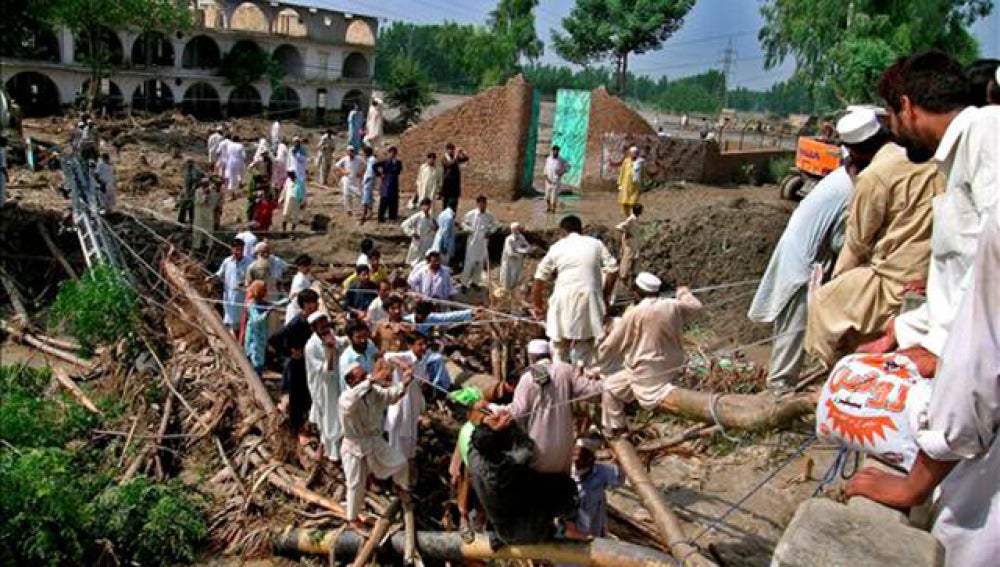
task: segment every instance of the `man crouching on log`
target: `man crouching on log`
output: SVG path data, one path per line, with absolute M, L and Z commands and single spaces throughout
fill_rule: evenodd
M 360 363 L 355 362 L 346 370 L 345 379 L 349 387 L 339 398 L 339 406 L 344 436 L 341 451 L 347 489 L 347 504 L 348 520 L 353 528 L 363 533 L 366 529 L 358 517 L 364 505 L 367 481 L 369 474 L 381 479 L 392 477 L 401 500 L 406 501 L 409 497 L 409 467 L 406 457 L 387 443 L 382 434 L 387 407 L 403 398 L 413 377 L 412 368 L 403 370 L 400 383 L 390 387 L 380 385 L 388 382 L 390 373 L 389 366 L 379 365 L 370 378 Z
M 685 363 L 685 354 L 683 348 L 683 326 L 702 310 L 702 305 L 686 286 L 678 288 L 675 298 L 659 298 L 662 280 L 647 272 L 642 272 L 636 277 L 633 292 L 640 301 L 623 315 L 600 345 L 598 358 L 606 373 L 602 403 L 602 422 L 607 434 L 614 436 L 626 431 L 625 406 L 635 399 L 643 409 L 655 409 L 674 388 L 671 380 L 682 373 Z M 616 372 L 607 372 L 613 361 L 620 361 L 622 367 Z
M 473 432 L 469 452 L 469 468 L 471 484 L 485 511 L 492 528 L 490 544 L 494 550 L 503 545 L 539 543 L 555 539 L 560 527 L 566 539 L 589 539 L 576 528 L 576 519 L 579 512 L 579 498 L 576 483 L 568 473 L 539 473 L 530 467 L 535 451 L 534 442 L 514 421 L 509 413 L 499 412 L 485 416 Z

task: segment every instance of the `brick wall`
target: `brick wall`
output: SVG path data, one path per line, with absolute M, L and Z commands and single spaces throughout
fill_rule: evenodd
M 617 134 L 643 136 L 650 135 L 655 138 L 656 132 L 641 116 L 616 97 L 612 95 L 603 86 L 591 91 L 591 104 L 588 122 L 587 144 L 585 153 L 586 157 L 581 185 L 581 191 L 614 189 L 614 185 L 602 180 L 601 176 L 604 139 L 609 134 Z
M 521 186 L 525 161 L 525 147 L 530 119 L 532 89 L 519 74 L 504 85 L 487 89 L 455 108 L 410 128 L 400 136 L 398 145 L 400 158 L 404 164 L 401 190 L 406 193 L 413 192 L 417 170 L 427 152 L 436 151 L 439 157 L 444 153 L 446 143 L 451 142 L 466 151 L 471 160 L 462 167 L 462 200 L 471 199 L 480 194 L 484 194 L 493 199 L 513 200 L 521 197 Z

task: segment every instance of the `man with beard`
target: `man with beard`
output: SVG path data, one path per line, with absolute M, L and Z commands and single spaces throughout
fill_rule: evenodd
M 977 240 L 986 218 L 996 209 L 1000 184 L 1000 107 L 975 108 L 967 105 L 972 98 L 962 66 L 944 53 L 931 51 L 900 59 L 883 73 L 877 88 L 888 105 L 890 126 L 898 143 L 904 147 L 910 160 L 920 164 L 933 159 L 946 179 L 945 192 L 936 198 L 933 209 L 930 265 L 927 277 L 927 300 L 924 305 L 891 321 L 883 338 L 862 347 L 861 351 L 874 353 L 891 351 L 896 347 L 916 363 L 923 375 L 932 377 L 967 282 L 967 275 L 977 248 Z

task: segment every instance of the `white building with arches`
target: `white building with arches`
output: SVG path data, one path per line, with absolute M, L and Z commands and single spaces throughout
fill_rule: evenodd
M 225 117 L 263 116 L 326 123 L 336 121 L 355 103 L 365 108 L 371 93 L 378 20 L 373 17 L 313 7 L 302 1 L 220 0 L 198 0 L 191 3 L 194 26 L 184 31 L 101 30 L 98 40 L 104 43 L 113 71 L 99 86 L 113 110 L 143 110 L 155 112 L 176 107 L 205 121 Z M 0 57 L 0 79 L 26 116 L 45 116 L 74 104 L 89 87 L 90 72 L 85 60 L 90 37 L 67 28 L 37 34 L 28 54 L 18 58 Z M 240 49 L 261 50 L 272 55 L 284 73 L 276 89 L 265 77 L 236 88 L 219 75 L 219 64 L 226 53 Z

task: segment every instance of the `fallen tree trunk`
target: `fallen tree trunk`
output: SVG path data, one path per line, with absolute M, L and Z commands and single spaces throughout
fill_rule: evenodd
M 199 317 L 213 335 L 224 344 L 229 352 L 231 359 L 243 376 L 255 398 L 269 418 L 275 414 L 276 407 L 269 393 L 255 370 L 250 364 L 243 351 L 223 324 L 217 313 L 210 308 L 198 291 L 191 286 L 180 269 L 166 258 L 161 266 L 168 281 L 182 292 L 198 313 Z
M 51 238 L 49 232 L 41 222 L 37 222 L 36 225 L 44 243 L 51 253 L 71 278 L 75 280 L 79 280 L 79 275 L 67 259 L 62 253 Z
M 269 484 L 290 495 L 298 498 L 305 502 L 319 506 L 331 512 L 338 518 L 343 520 L 347 519 L 347 510 L 337 502 L 329 498 L 320 495 L 312 491 L 293 484 L 279 477 L 274 470 L 266 473 Z
M 57 381 L 73 394 L 80 403 L 83 406 L 88 410 L 99 415 L 103 414 L 83 391 L 69 377 L 64 371 L 58 368 L 53 368 L 53 375 Z
M 0 328 L 18 341 L 39 351 L 89 371 L 95 370 L 92 363 L 74 355 L 54 347 L 46 342 L 23 330 L 17 328 L 4 321 L 0 321 Z
M 669 508 L 664 500 L 661 492 L 650 479 L 633 445 L 625 438 L 609 440 L 609 446 L 616 456 L 623 472 L 628 477 L 631 487 L 640 497 L 644 506 L 649 512 L 659 534 L 662 542 L 682 565 L 703 566 L 710 566 L 715 564 L 701 556 L 696 548 L 688 543 L 679 519 Z
M 557 541 L 537 544 L 506 546 L 492 551 L 487 535 L 478 534 L 472 543 L 464 543 L 459 532 L 417 532 L 416 537 L 418 550 L 422 558 L 459 563 L 468 560 L 542 560 L 554 563 L 586 565 L 597 567 L 637 567 L 672 566 L 676 564 L 668 554 L 630 543 L 598 538 L 590 542 Z M 354 558 L 365 541 L 362 536 L 350 530 L 326 532 L 301 529 L 292 529 L 276 537 L 273 542 L 274 553 L 292 557 L 304 554 L 329 556 L 332 549 L 334 559 L 344 564 Z M 405 548 L 406 534 L 398 531 L 379 550 L 379 564 L 392 564 L 401 560 Z
M 754 395 L 734 394 L 718 394 L 682 388 L 674 388 L 661 402 L 658 409 L 684 418 L 720 425 L 727 429 L 735 429 L 747 431 L 762 431 L 785 428 L 800 417 L 812 413 L 815 409 L 815 397 L 811 394 L 798 395 L 782 399 L 767 393 Z M 719 421 L 713 416 L 712 403 Z

